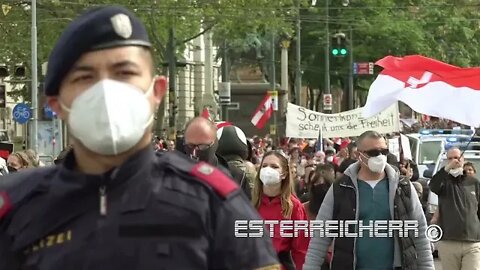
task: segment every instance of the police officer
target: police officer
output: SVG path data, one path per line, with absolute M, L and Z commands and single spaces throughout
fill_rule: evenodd
M 72 22 L 61 36 L 50 56 L 44 90 L 48 98 L 48 103 L 61 119 L 67 121 L 74 148 L 58 166 L 28 170 L 7 177 L 9 185 L 0 192 L 0 270 L 29 269 L 51 270 L 62 269 L 90 269 L 279 269 L 275 253 L 268 235 L 262 238 L 235 238 L 235 220 L 260 219 L 236 184 L 215 168 L 205 163 L 196 163 L 176 153 L 156 154 L 150 145 L 153 116 L 166 91 L 166 80 L 162 77 L 154 80 L 151 47 L 145 27 L 132 13 L 121 7 L 110 6 L 91 9 Z

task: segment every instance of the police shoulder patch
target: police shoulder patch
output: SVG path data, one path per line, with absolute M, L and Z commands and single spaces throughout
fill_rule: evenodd
M 0 219 L 2 218 L 9 213 L 12 207 L 10 201 L 10 199 L 7 193 L 5 192 L 0 192 Z
M 226 198 L 230 194 L 240 188 L 234 181 L 224 174 L 218 169 L 204 162 L 200 162 L 192 168 L 190 173 L 207 184 L 219 194 L 222 198 Z

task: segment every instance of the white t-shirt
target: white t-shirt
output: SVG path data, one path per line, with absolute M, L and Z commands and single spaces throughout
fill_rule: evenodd
M 370 181 L 361 180 L 369 184 L 372 188 L 373 190 L 377 184 L 382 180 L 384 179 L 380 179 L 378 180 L 368 180 Z

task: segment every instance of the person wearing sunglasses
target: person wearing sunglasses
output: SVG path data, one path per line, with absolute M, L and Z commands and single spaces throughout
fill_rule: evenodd
M 216 153 L 218 148 L 217 129 L 216 124 L 203 117 L 195 117 L 186 124 L 184 138 L 184 149 L 186 154 L 192 159 L 205 162 L 220 169 L 225 174 L 237 182 L 244 192 L 247 198 L 251 198 L 251 188 L 248 181 L 244 181 L 246 178 L 245 172 L 238 168 L 228 163 L 226 159 Z
M 425 235 L 426 227 L 426 220 L 420 202 L 413 186 L 408 180 L 400 179 L 400 173 L 387 163 L 388 148 L 385 138 L 376 131 L 367 131 L 359 136 L 357 143 L 357 151 L 358 161 L 347 168 L 343 176 L 335 181 L 326 194 L 317 216 L 317 220 L 358 221 L 367 224 L 376 221 L 403 220 L 415 220 L 418 225 L 418 236 L 411 231 L 406 237 L 375 237 L 375 231 L 362 230 L 364 235 L 356 237 L 318 237 L 312 237 L 307 254 L 303 270 L 320 269 L 326 258 L 328 250 L 333 240 L 333 255 L 331 263 L 331 270 L 354 269 L 360 270 L 375 269 L 434 269 L 433 260 L 430 244 Z M 350 234 L 355 232 L 349 229 Z
M 195 117 L 186 124 L 185 128 L 185 132 L 183 140 L 184 142 L 184 149 L 186 154 L 195 160 L 202 161 L 209 163 L 213 165 L 218 165 L 218 160 L 215 153 L 218 147 L 218 143 L 216 137 L 216 127 L 214 123 L 202 117 Z

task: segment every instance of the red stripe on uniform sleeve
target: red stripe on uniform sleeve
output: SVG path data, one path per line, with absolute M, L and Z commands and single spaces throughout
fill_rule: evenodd
M 4 217 L 10 211 L 12 207 L 9 196 L 8 195 L 6 192 L 0 192 L 0 218 Z
M 222 198 L 225 198 L 240 187 L 231 179 L 223 173 L 218 169 L 204 162 L 201 162 L 195 165 L 190 173 L 214 189 Z

